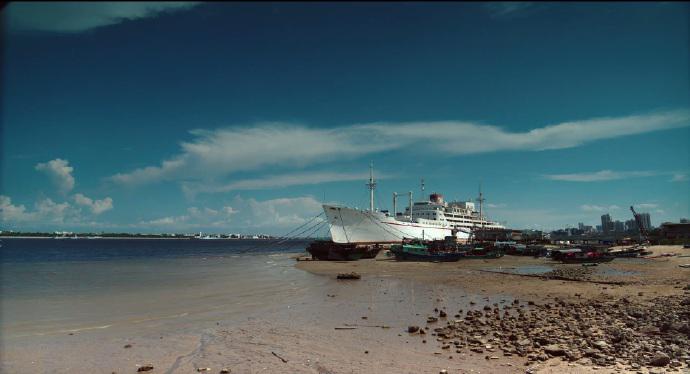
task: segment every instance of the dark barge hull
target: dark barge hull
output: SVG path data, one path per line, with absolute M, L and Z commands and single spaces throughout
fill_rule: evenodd
M 311 255 L 313 259 L 328 261 L 350 261 L 375 257 L 383 247 L 378 244 L 364 244 L 346 243 L 348 244 L 335 243 L 331 241 L 320 241 L 313 241 L 306 249 Z
M 460 260 L 465 257 L 465 253 L 450 253 L 446 254 L 426 255 L 421 255 L 408 253 L 397 251 L 391 251 L 395 256 L 396 260 L 401 261 L 433 262 L 456 262 Z

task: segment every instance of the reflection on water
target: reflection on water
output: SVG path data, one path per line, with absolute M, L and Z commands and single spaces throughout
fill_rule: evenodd
M 147 322 L 182 317 L 204 319 L 241 317 L 249 312 L 256 313 L 271 302 L 298 296 L 310 285 L 324 280 L 296 269 L 292 257 L 301 248 L 286 248 L 287 252 L 270 251 L 243 253 L 247 243 L 208 243 L 204 241 L 92 240 L 55 240 L 45 239 L 26 243 L 19 240 L 6 240 L 2 248 L 1 279 L 2 303 L 0 307 L 2 313 L 1 330 L 3 338 L 87 329 L 130 326 Z M 201 246 L 196 256 L 194 251 L 197 245 Z

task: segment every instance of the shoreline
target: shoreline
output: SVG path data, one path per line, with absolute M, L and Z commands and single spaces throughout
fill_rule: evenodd
M 666 347 L 647 342 L 647 335 L 633 335 L 657 325 L 654 318 L 660 310 L 672 322 L 689 306 L 678 305 L 679 298 L 690 297 L 687 287 L 690 270 L 677 267 L 690 259 L 676 256 L 641 260 L 621 259 L 592 268 L 555 264 L 549 260 L 510 256 L 487 260 L 466 260 L 455 263 L 395 262 L 382 253 L 375 259 L 352 261 L 298 261 L 286 255 L 280 265 L 305 275 L 303 282 L 271 296 L 255 299 L 227 299 L 226 304 L 206 305 L 202 300 L 223 290 L 230 278 L 226 278 L 213 289 L 204 281 L 191 294 L 201 302 L 171 319 L 138 319 L 101 329 L 70 329 L 50 335 L 21 337 L 3 340 L 3 359 L 0 370 L 15 373 L 52 372 L 58 373 L 87 372 L 135 373 L 141 365 L 153 364 L 154 372 L 185 373 L 208 367 L 214 374 L 227 367 L 233 373 L 284 372 L 312 374 L 361 373 L 440 373 L 443 369 L 451 373 L 499 372 L 504 373 L 592 373 L 657 373 L 687 370 L 687 361 L 680 368 L 648 366 L 649 352 L 639 358 L 629 351 L 640 341 L 640 351 Z M 522 269 L 547 269 L 554 275 L 577 278 L 578 282 L 480 271 L 490 267 L 512 272 Z M 619 325 L 625 315 L 640 310 L 632 328 L 622 325 L 624 338 L 614 343 L 611 327 Z M 657 254 L 670 252 L 690 254 L 679 246 L 659 246 L 650 248 Z M 335 280 L 338 273 L 355 271 L 363 277 L 359 280 Z M 623 280 L 626 284 L 616 285 L 594 283 L 588 281 Z M 226 312 L 229 306 L 244 303 L 242 311 Z M 571 335 L 584 332 L 592 325 L 592 337 Z M 626 354 L 620 356 L 612 347 L 624 346 Z M 222 265 L 212 280 L 228 272 Z M 586 340 L 586 348 L 571 343 Z M 410 326 L 418 326 L 421 330 L 408 333 Z M 574 312 L 581 314 L 582 322 L 576 319 Z

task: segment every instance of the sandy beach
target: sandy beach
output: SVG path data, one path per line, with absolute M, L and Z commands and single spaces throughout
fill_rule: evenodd
M 571 356 L 566 338 L 572 331 L 549 330 L 551 326 L 543 324 L 557 316 L 564 321 L 572 311 L 591 312 L 592 326 L 604 331 L 623 314 L 613 311 L 620 306 L 639 306 L 643 312 L 652 315 L 666 298 L 676 303 L 672 313 L 679 318 L 688 317 L 687 289 L 690 270 L 677 266 L 690 262 L 688 250 L 677 246 L 652 247 L 654 254 L 673 253 L 677 256 L 646 259 L 620 259 L 585 270 L 579 265 L 557 265 L 548 259 L 508 256 L 490 260 L 467 260 L 455 263 L 396 262 L 382 253 L 376 259 L 351 262 L 294 261 L 294 255 L 282 257 L 281 271 L 287 271 L 289 287 L 273 292 L 268 288 L 263 296 L 242 295 L 217 301 L 212 298 L 229 284 L 201 282 L 193 288 L 194 301 L 180 310 L 166 309 L 148 319 L 139 314 L 134 318 L 113 322 L 3 338 L 2 373 L 64 373 L 85 372 L 134 373 L 143 365 L 152 364 L 154 373 L 184 373 L 204 371 L 217 374 L 225 367 L 233 373 L 439 373 L 446 369 L 449 373 L 554 373 L 687 372 L 687 325 L 676 332 L 678 349 L 685 350 L 663 367 L 634 364 L 633 353 L 618 357 L 609 349 L 604 356 L 582 350 L 581 357 Z M 494 334 L 492 329 L 501 327 L 495 321 L 502 321 L 507 332 L 533 324 L 532 333 L 515 337 L 515 346 L 528 337 L 551 336 L 568 351 L 543 354 L 544 344 L 522 355 Z M 549 280 L 533 276 L 547 267 L 561 275 L 572 275 L 574 280 Z M 361 280 L 335 280 L 337 274 L 352 271 L 362 274 Z M 598 338 L 613 348 L 614 342 L 604 334 Z M 421 327 L 425 334 L 407 332 L 410 326 Z M 179 299 L 193 297 L 181 291 Z M 602 312 L 590 303 L 601 303 Z M 524 275 L 502 273 L 524 271 Z M 657 335 L 658 345 L 666 345 Z M 427 323 L 430 316 L 439 320 Z

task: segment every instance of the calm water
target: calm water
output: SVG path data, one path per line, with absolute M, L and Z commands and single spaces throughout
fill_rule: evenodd
M 221 317 L 226 320 L 249 313 L 260 313 L 262 308 L 276 305 L 280 300 L 302 296 L 308 286 L 324 280 L 294 268 L 293 255 L 304 252 L 307 242 L 296 241 L 272 246 L 267 241 L 249 240 L 63 239 L 2 239 L 0 250 L 1 311 L 0 328 L 3 339 L 105 328 L 143 328 L 182 316 L 191 323 L 195 320 L 209 320 Z

